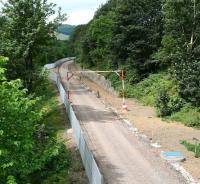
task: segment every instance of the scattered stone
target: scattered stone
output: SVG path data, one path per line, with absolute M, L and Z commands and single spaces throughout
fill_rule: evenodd
M 198 181 L 194 181 L 196 180 L 182 167 L 184 166 L 181 166 L 179 162 L 175 162 L 177 163 L 171 163 L 171 164 L 176 171 L 180 172 L 185 179 L 186 179 L 189 184 L 199 184 L 199 182 Z
M 162 146 L 157 143 L 152 143 L 151 146 L 155 148 L 161 148 Z

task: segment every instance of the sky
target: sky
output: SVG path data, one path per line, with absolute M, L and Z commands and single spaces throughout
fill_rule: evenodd
M 74 25 L 85 24 L 89 22 L 93 17 L 95 12 L 100 6 L 101 5 L 108 1 L 106 0 L 49 0 L 49 2 L 52 2 L 56 4 L 62 8 L 62 12 L 65 13 L 67 13 L 68 19 L 66 23 L 69 24 Z
M 58 5 L 57 6 L 62 8 L 62 12 L 65 13 L 67 13 L 68 19 L 65 23 L 73 25 L 85 24 L 89 22 L 93 17 L 95 12 L 100 6 L 101 5 L 107 2 L 107 0 L 49 0 L 47 1 L 51 2 Z M 3 0 L 4 2 L 7 0 Z M 0 7 L 1 9 L 1 4 Z

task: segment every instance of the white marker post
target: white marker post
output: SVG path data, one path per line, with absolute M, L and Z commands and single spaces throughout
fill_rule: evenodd
M 123 100 L 122 107 L 123 109 L 127 110 L 127 106 L 125 102 L 125 73 L 123 69 L 120 73 L 120 78 L 122 81 L 122 88 L 123 92 L 122 90 L 122 96 Z

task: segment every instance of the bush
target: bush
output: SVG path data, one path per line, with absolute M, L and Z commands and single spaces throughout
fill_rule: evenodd
M 162 89 L 159 93 L 157 98 L 156 99 L 156 107 L 158 111 L 158 114 L 161 116 L 168 116 L 175 112 L 177 112 L 184 106 L 184 102 L 180 97 L 176 96 L 174 96 L 170 97 L 167 91 L 168 90 Z
M 171 111 L 169 106 L 170 98 L 166 90 L 161 90 L 159 93 L 159 94 L 156 100 L 156 107 L 158 111 L 158 114 L 161 116 L 167 116 L 171 114 Z

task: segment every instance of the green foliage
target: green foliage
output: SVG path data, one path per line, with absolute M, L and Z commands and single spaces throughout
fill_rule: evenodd
M 67 169 L 68 171 L 72 164 L 72 161 L 70 160 L 71 156 L 69 151 L 67 151 L 65 145 L 61 143 L 60 142 L 59 147 L 58 154 L 53 157 L 45 164 L 43 168 L 35 172 L 31 175 L 30 174 L 31 182 L 31 183 L 35 184 L 36 183 L 47 183 L 44 181 L 48 181 L 48 183 L 59 183 L 62 181 L 68 182 L 67 181 L 66 177 Z
M 36 132 L 41 120 L 43 115 L 42 110 L 37 108 L 37 105 L 41 99 L 37 98 L 33 99 L 26 94 L 26 89 L 22 90 L 22 84 L 20 80 L 13 81 L 7 82 L 5 79 L 0 85 L 0 106 L 2 107 L 0 110 L 0 133 L 1 131 L 0 140 L 0 174 L 0 178 L 4 178 L 2 182 L 5 181 L 8 176 L 17 175 L 17 173 L 21 175 L 25 175 L 31 172 L 36 168 L 40 167 L 40 164 L 38 162 L 38 156 L 35 152 L 37 149 L 37 141 L 33 137 Z M 11 182 L 11 177 L 8 181 Z
M 12 176 L 8 176 L 7 183 L 8 184 L 17 184 L 15 178 Z
M 82 42 L 83 36 L 84 36 L 86 31 L 87 25 L 80 25 L 76 27 L 73 33 L 70 37 L 70 44 L 72 48 L 72 52 L 74 56 L 76 56 L 78 61 L 81 62 L 80 57 L 82 54 Z
M 65 150 L 65 146 L 57 142 L 57 136 L 51 127 L 49 127 L 45 120 L 48 116 L 50 112 L 54 110 L 57 106 L 57 101 L 55 101 L 55 92 L 52 93 L 53 90 L 48 87 L 49 83 L 41 83 L 34 84 L 39 86 L 46 85 L 45 88 L 38 88 L 37 95 L 42 91 L 47 94 L 45 98 L 38 97 L 34 98 L 27 94 L 27 90 L 23 89 L 22 82 L 18 80 L 8 82 L 3 75 L 3 71 L 1 73 L 3 80 L 0 84 L 0 106 L 2 107 L 0 110 L 0 183 L 5 184 L 5 183 L 14 184 L 19 183 L 21 184 L 26 183 L 30 183 L 31 175 L 37 172 L 43 173 L 44 176 L 47 170 L 49 174 L 55 173 L 55 174 L 62 170 L 68 170 L 70 163 L 70 157 Z M 5 58 L 0 57 L 0 67 Z M 48 122 L 54 120 L 51 117 Z
M 160 45 L 162 29 L 162 24 L 158 23 L 161 19 L 161 1 L 132 1 L 128 0 L 124 1 L 116 0 L 110 0 L 97 11 L 93 20 L 86 26 L 84 31 L 74 40 L 79 40 L 77 53 L 75 53 L 79 60 L 87 67 L 95 67 L 99 69 L 109 69 L 113 68 L 117 69 L 123 65 L 127 66 L 128 71 L 132 72 L 132 83 L 140 81 L 143 77 L 156 70 L 157 66 L 156 62 L 150 57 L 153 53 Z
M 194 145 L 196 144 L 192 144 L 187 141 L 181 141 L 181 144 L 185 146 L 187 149 L 187 150 L 195 153 L 195 157 L 198 158 L 200 157 L 200 144 Z M 195 149 L 196 146 L 196 151 Z
M 74 44 L 75 48 L 75 53 L 79 61 L 84 65 L 90 67 L 96 67 L 100 69 L 104 69 L 109 67 L 110 65 L 110 61 L 109 57 L 110 53 L 110 44 L 112 40 L 112 35 L 114 23 L 115 12 L 113 11 L 114 7 L 109 5 L 111 1 L 110 1 L 108 2 L 109 6 L 107 6 L 107 4 L 102 6 L 96 13 L 95 18 L 87 25 L 78 26 L 75 30 L 71 40 Z
M 200 51 L 199 47 L 200 43 L 200 0 L 194 0 L 188 1 L 184 0 L 182 1 L 165 1 L 163 6 L 164 18 L 164 35 L 162 41 L 163 46 L 157 54 L 157 58 L 165 65 L 170 66 L 174 77 L 178 81 L 179 87 L 179 94 L 186 100 L 194 105 L 200 105 L 200 77 Z
M 45 112 L 42 122 L 45 126 L 41 127 L 40 132 L 40 136 L 48 136 L 49 138 L 54 137 L 58 140 L 59 143 L 53 143 L 58 146 L 54 156 L 49 158 L 45 163 L 43 167 L 35 171 L 28 176 L 30 183 L 35 184 L 43 184 L 56 183 L 63 184 L 78 183 L 82 184 L 87 182 L 80 182 L 85 178 L 81 175 L 84 171 L 84 170 L 78 150 L 66 149 L 66 145 L 63 144 L 63 140 L 62 135 L 69 123 L 69 121 L 64 109 L 61 109 L 64 107 L 58 101 L 57 95 L 57 91 L 53 83 L 47 86 L 47 91 L 45 96 L 42 101 L 41 104 Z M 41 150 L 45 146 L 46 142 L 43 142 Z
M 170 97 L 166 90 L 162 89 L 163 90 L 160 90 L 158 95 L 156 99 L 156 105 L 158 112 L 159 115 L 162 116 L 168 116 L 175 112 L 177 112 L 184 106 L 184 102 L 180 97 L 176 96 L 174 96 Z
M 164 89 L 168 91 L 170 94 L 171 95 L 175 95 L 177 90 L 174 81 L 170 80 L 170 78 L 167 74 L 163 73 L 159 73 L 161 74 L 153 74 L 139 83 L 133 86 L 133 93 L 135 98 L 141 99 L 141 101 L 146 102 L 145 104 L 151 105 L 155 105 L 156 104 L 155 100 L 159 93 L 160 89 Z M 150 100 L 147 100 L 148 99 Z
M 89 43 L 89 47 L 87 49 L 83 49 L 83 54 L 84 54 L 90 58 L 91 58 L 89 66 L 94 66 L 100 69 L 108 69 L 108 65 L 109 45 L 111 41 L 113 24 L 113 19 L 114 13 L 110 12 L 105 16 L 99 16 L 98 19 L 94 19 L 90 24 L 87 31 L 87 36 L 83 42 L 83 46 L 85 46 Z
M 185 124 L 186 126 L 200 128 L 200 109 L 191 105 L 192 104 L 185 104 L 183 108 L 178 112 L 172 114 L 171 116 L 165 118 L 168 119 L 166 120 L 181 122 Z
M 47 47 L 44 49 L 44 53 L 43 55 L 39 55 L 35 58 L 41 61 L 42 66 L 43 66 L 48 63 L 52 63 L 58 60 L 66 57 L 73 56 L 73 54 L 71 54 L 72 50 L 70 44 L 68 40 L 64 41 L 60 40 L 53 40 L 51 44 L 52 45 Z
M 6 69 L 4 67 L 5 64 L 7 60 L 7 58 L 0 56 L 0 81 L 1 83 L 4 79 L 5 81 L 5 74 L 4 76 Z
M 134 74 L 135 78 L 132 82 L 138 82 L 149 74 L 157 69 L 156 63 L 151 57 L 154 52 L 160 47 L 160 44 L 162 32 L 162 24 L 161 20 L 162 16 L 161 11 L 161 1 L 156 0 L 150 1 L 143 0 L 139 1 L 128 0 L 122 1 L 119 0 L 116 10 L 115 26 L 113 30 L 112 44 L 111 48 L 112 60 L 116 62 L 118 66 L 122 64 L 129 66 L 129 70 Z
M 162 73 L 158 74 L 153 74 L 151 75 L 147 78 L 136 84 L 130 84 L 129 79 L 131 78 L 127 77 L 126 78 L 125 84 L 126 88 L 126 97 L 130 97 L 130 98 L 134 97 L 138 99 L 142 102 L 147 105 L 151 105 L 155 106 L 156 102 L 156 97 L 158 96 L 160 89 L 164 89 L 168 91 L 170 94 L 171 95 L 175 96 L 177 93 L 177 89 L 176 85 L 174 81 L 170 79 L 169 75 L 168 75 L 165 73 Z M 120 81 L 118 76 L 114 75 L 110 75 L 108 78 L 112 83 L 114 87 L 118 90 L 121 90 L 121 81 Z
M 194 105 L 199 106 L 200 104 L 200 57 L 199 59 L 192 56 L 194 54 L 190 54 L 183 59 L 178 63 L 178 62 L 174 64 L 174 70 L 175 76 L 179 84 L 179 92 L 181 96 L 189 102 L 190 102 Z
M 41 63 L 40 59 L 44 56 L 43 52 L 48 45 L 50 45 L 55 38 L 55 31 L 61 20 L 65 20 L 65 16 L 61 15 L 59 10 L 58 16 L 54 22 L 49 22 L 49 17 L 55 14 L 54 9 L 55 5 L 47 2 L 48 1 L 36 0 L 25 1 L 23 0 L 7 0 L 2 9 L 2 16 L 5 20 L 3 24 L 4 25 L 0 27 L 0 31 L 2 35 L 0 38 L 0 54 L 9 57 L 10 61 L 7 67 L 9 69 L 6 76 L 10 79 L 16 79 L 20 78 L 24 83 L 25 87 L 29 89 L 30 92 L 33 88 L 33 81 L 35 77 L 34 74 L 37 68 Z
M 73 37 L 74 44 L 72 46 L 76 49 L 75 55 L 84 67 L 106 70 L 123 68 L 126 72 L 126 88 L 125 95 L 128 97 L 135 97 L 145 104 L 156 106 L 160 115 L 164 116 L 168 115 L 168 119 L 176 119 L 181 121 L 190 126 L 199 126 L 199 113 L 197 110 L 200 104 L 200 10 L 200 0 L 194 0 L 168 1 L 156 0 L 151 1 L 143 0 L 110 0 L 98 9 L 92 21 L 88 24 L 78 28 L 76 34 L 77 36 Z M 114 87 L 121 93 L 121 83 L 116 75 L 110 75 L 106 77 L 112 81 Z M 195 109 L 193 118 L 188 113 L 192 111 L 186 107 L 189 102 L 192 109 Z M 162 74 L 169 70 L 169 75 Z M 185 117 L 187 113 L 188 117 Z
M 159 112 L 159 115 L 162 116 L 166 116 L 171 114 L 170 108 L 169 106 L 170 98 L 166 91 L 167 90 L 161 90 L 159 93 L 159 94 L 156 101 L 156 106 Z

